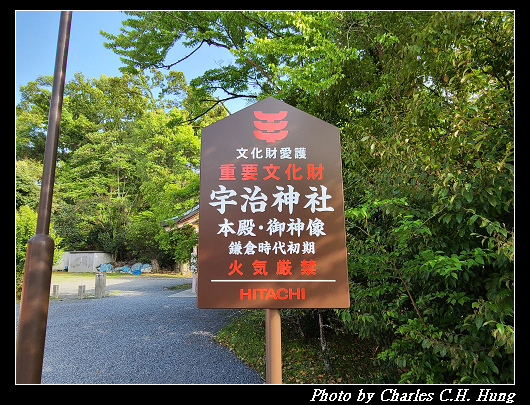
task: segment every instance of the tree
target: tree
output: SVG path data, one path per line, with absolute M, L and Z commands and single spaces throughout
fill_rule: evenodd
M 120 35 L 101 32 L 103 36 L 109 40 L 105 46 L 120 55 L 125 67 L 120 69 L 125 72 L 134 73 L 153 67 L 159 69 L 171 69 L 180 62 L 192 56 L 195 51 L 205 45 L 224 48 L 232 51 L 243 50 L 247 45 L 247 29 L 262 35 L 280 35 L 281 30 L 289 30 L 289 26 L 279 21 L 262 17 L 261 13 L 249 12 L 231 12 L 213 11 L 207 12 L 169 11 L 131 12 L 125 14 L 135 17 L 124 20 Z M 276 63 L 276 55 L 262 60 L 252 60 L 243 55 L 236 54 L 236 64 L 208 70 L 201 78 L 193 79 L 190 84 L 195 88 L 194 96 L 202 102 L 194 104 L 201 107 L 191 118 L 198 117 L 225 101 L 239 97 L 256 98 L 257 94 L 254 88 L 270 91 L 274 86 L 267 72 L 266 63 Z M 170 48 L 180 39 L 186 47 L 194 48 L 189 54 L 177 61 L 166 62 L 165 58 Z M 213 99 L 209 94 L 221 89 L 225 94 L 225 98 Z
M 87 78 L 78 72 L 66 86 L 63 109 L 52 222 L 67 249 L 104 250 L 113 253 L 116 260 L 134 257 L 155 258 L 170 266 L 175 258 L 188 257 L 191 250 L 184 241 L 195 236 L 185 230 L 178 230 L 179 237 L 168 238 L 159 222 L 193 206 L 198 200 L 200 137 L 200 127 L 225 116 L 226 112 L 221 106 L 211 109 L 192 125 L 185 122 L 190 114 L 185 109 L 197 109 L 193 86 L 189 86 L 181 72 L 171 71 L 166 74 L 153 70 L 147 73 L 128 74 L 118 77 Z M 23 98 L 17 109 L 17 207 L 28 204 L 35 210 L 38 202 L 39 182 L 48 111 L 50 79 L 42 77 L 22 87 Z M 151 238 L 150 243 L 145 243 L 146 236 Z
M 45 131 L 47 127 L 47 117 L 49 110 L 49 105 L 51 96 L 52 76 L 39 76 L 36 81 L 28 83 L 26 86 L 20 86 L 21 98 L 21 102 L 16 107 L 16 155 L 17 159 L 30 158 L 41 161 L 44 154 L 45 140 Z
M 371 331 L 384 340 L 381 358 L 392 360 L 399 368 L 409 370 L 401 376 L 401 381 L 460 382 L 509 382 L 513 377 L 513 59 L 513 15 L 500 13 L 433 13 L 422 30 L 407 41 L 402 38 L 382 50 L 379 67 L 387 79 L 377 91 L 381 93 L 368 120 L 354 122 L 357 142 L 343 157 L 348 165 L 362 163 L 360 170 L 348 170 L 345 187 L 356 190 L 351 194 L 358 200 L 351 200 L 350 254 L 354 297 L 352 308 L 340 314 L 356 330 Z M 384 54 L 395 53 L 403 57 L 393 59 Z

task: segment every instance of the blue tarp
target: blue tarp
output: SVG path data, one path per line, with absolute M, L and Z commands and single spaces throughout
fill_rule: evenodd
M 142 265 L 141 263 L 137 263 L 133 264 L 131 268 L 131 272 L 134 272 L 140 270 Z
M 151 267 L 151 265 L 149 264 L 136 263 L 134 264 L 129 268 L 128 266 L 124 266 L 118 267 L 112 269 L 112 267 L 110 263 L 100 264 L 99 271 L 102 272 L 118 272 L 127 273 L 135 275 L 140 275 L 143 269 Z
M 99 271 L 102 272 L 106 272 L 110 271 L 112 266 L 111 265 L 110 263 L 104 263 L 106 264 L 101 264 L 99 267 Z

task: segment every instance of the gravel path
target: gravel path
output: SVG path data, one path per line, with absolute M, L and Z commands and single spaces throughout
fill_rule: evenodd
M 113 384 L 120 383 L 131 383 L 186 384 L 195 383 L 210 384 L 221 383 L 230 384 L 263 383 L 258 373 L 239 360 L 226 348 L 218 344 L 213 338 L 220 328 L 238 312 L 231 310 L 197 309 L 195 297 L 174 295 L 177 291 L 168 290 L 163 287 L 190 282 L 190 279 L 162 279 L 138 277 L 129 279 L 119 278 L 120 282 L 107 287 L 112 293 L 104 298 L 50 300 L 46 342 L 42 379 L 42 384 L 59 383 Z

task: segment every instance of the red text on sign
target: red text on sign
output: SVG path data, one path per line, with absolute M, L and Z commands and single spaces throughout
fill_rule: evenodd
M 240 289 L 240 300 L 278 300 L 305 300 L 305 288 L 298 288 L 294 289 L 290 288 L 281 288 L 276 290 L 272 288 L 255 288 L 251 289 Z

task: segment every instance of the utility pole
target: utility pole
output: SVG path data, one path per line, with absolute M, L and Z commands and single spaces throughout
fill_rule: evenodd
M 55 66 L 44 157 L 42 182 L 40 194 L 36 234 L 28 241 L 17 333 L 16 346 L 16 384 L 37 384 L 41 382 L 42 369 L 45 341 L 54 248 L 54 241 L 49 235 L 50 222 L 58 143 L 64 88 L 66 67 L 72 12 L 68 11 L 61 11 Z

